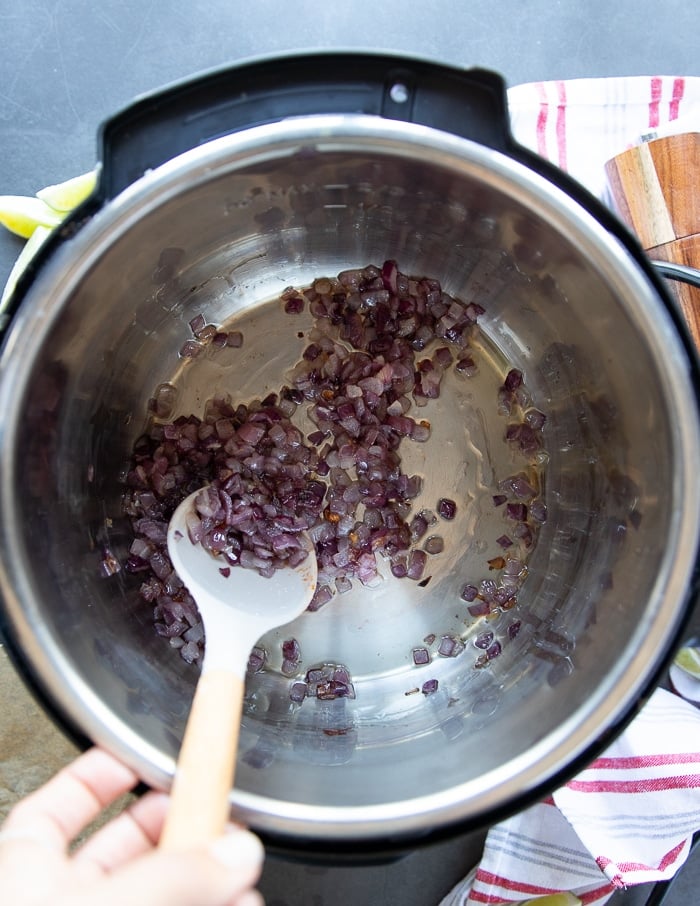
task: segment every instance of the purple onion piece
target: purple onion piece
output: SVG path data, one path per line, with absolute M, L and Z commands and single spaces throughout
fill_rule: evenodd
M 478 589 L 475 585 L 471 584 L 466 584 L 462 589 L 460 593 L 460 597 L 467 602 L 472 602 L 477 598 L 478 594 Z
M 283 641 L 281 646 L 283 658 L 286 660 L 292 661 L 298 663 L 301 657 L 301 652 L 299 644 L 296 639 L 293 638 Z
M 183 358 L 195 358 L 202 352 L 203 348 L 202 344 L 196 340 L 189 339 L 184 342 L 180 348 L 179 355 Z
M 533 500 L 529 505 L 529 517 L 535 522 L 543 524 L 547 521 L 547 508 L 543 500 Z
M 189 321 L 189 326 L 194 336 L 196 337 L 199 331 L 203 329 L 206 323 L 206 320 L 203 314 L 199 313 Z
M 437 512 L 440 517 L 446 520 L 450 520 L 454 519 L 457 511 L 457 506 L 454 500 L 446 498 L 441 498 L 437 504 Z
M 430 679 L 423 683 L 421 688 L 421 692 L 426 696 L 432 695 L 438 691 L 439 683 L 437 679 Z
M 508 519 L 518 522 L 524 522 L 527 520 L 528 510 L 526 505 L 522 503 L 508 503 L 506 506 L 506 510 L 505 514 Z
M 307 694 L 307 685 L 303 682 L 295 682 L 291 684 L 289 695 L 291 701 L 295 703 L 299 703 L 303 702 Z
M 328 585 L 319 585 L 316 589 L 307 609 L 312 612 L 319 610 L 332 599 L 333 593 Z
M 523 418 L 525 424 L 535 431 L 541 431 L 546 422 L 546 415 L 537 409 L 532 408 L 525 411 Z
M 424 516 L 419 514 L 414 516 L 409 526 L 411 540 L 415 542 L 424 536 L 428 529 L 428 523 Z
M 411 552 L 408 559 L 407 572 L 407 577 L 414 580 L 419 580 L 422 576 L 425 568 L 427 557 L 426 553 L 423 551 L 414 549 Z
M 502 648 L 500 641 L 494 641 L 492 645 L 487 649 L 486 654 L 489 660 L 493 659 L 501 654 Z
M 517 369 L 513 368 L 507 374 L 504 381 L 504 386 L 507 391 L 514 391 L 522 385 L 523 381 L 523 377 L 522 372 Z
M 507 633 L 510 640 L 514 640 L 520 631 L 522 625 L 520 620 L 514 620 L 508 627 Z
M 494 640 L 494 633 L 490 630 L 481 633 L 474 641 L 475 646 L 480 649 L 485 650 L 489 649 Z
M 255 646 L 251 652 L 248 660 L 247 669 L 249 673 L 256 673 L 260 672 L 264 669 L 267 659 L 267 653 L 263 647 Z
M 425 541 L 424 548 L 425 552 L 431 555 L 435 555 L 441 553 L 444 549 L 444 540 L 441 536 L 433 535 Z
M 302 312 L 304 307 L 304 298 L 300 295 L 293 295 L 285 300 L 284 309 L 285 313 L 290 314 L 298 314 Z
M 491 609 L 489 603 L 484 601 L 480 601 L 477 603 L 469 605 L 468 610 L 471 616 L 475 617 L 484 616 L 489 614 Z
M 442 636 L 437 650 L 439 655 L 443 657 L 456 657 L 464 650 L 465 646 L 461 639 L 448 635 Z
M 413 649 L 412 654 L 413 661 L 416 666 L 424 665 L 430 663 L 430 653 L 427 648 L 420 647 Z
M 464 356 L 459 358 L 454 367 L 457 372 L 467 377 L 472 377 L 477 373 L 478 367 L 474 360 L 471 356 Z
M 309 332 L 306 347 L 286 386 L 246 405 L 219 398 L 207 401 L 203 418 L 185 415 L 166 425 L 155 423 L 135 446 L 125 509 L 134 519 L 135 537 L 144 543 L 129 553 L 125 569 L 148 576 L 141 586 L 143 597 L 152 603 L 181 594 L 196 622 L 196 608 L 173 572 L 164 543 L 168 517 L 188 488 L 205 483 L 212 487 L 188 529 L 192 537 L 222 556 L 222 571 L 241 566 L 257 569 L 264 575 L 304 557 L 297 534 L 307 530 L 314 541 L 320 581 L 310 609 L 317 609 L 351 588 L 354 579 L 371 586 L 378 577 L 376 555 L 388 557 L 393 575 L 425 583 L 426 551 L 437 552 L 444 543 L 437 534 L 428 538 L 423 551 L 410 547 L 426 535 L 436 516 L 426 509 L 411 517 L 411 503 L 421 493 L 421 478 L 402 471 L 401 444 L 429 440 L 430 423 L 411 416 L 412 398 L 419 407 L 440 396 L 442 376 L 450 368 L 470 375 L 476 368 L 468 346 L 473 325 L 484 309 L 475 302 L 464 305 L 444 292 L 436 279 L 406 277 L 391 260 L 379 268 L 372 266 L 317 280 L 303 293 L 290 287 L 281 294 L 281 304 L 290 315 L 302 311 L 307 302 L 318 322 Z M 514 424 L 507 427 L 507 440 L 528 456 L 542 449 L 543 414 L 533 407 L 518 370 L 510 369 L 501 388 Z M 532 527 L 543 513 L 526 478 L 493 498 L 494 505 L 530 503 L 521 520 L 510 510 L 521 549 L 532 546 Z M 222 331 L 199 314 L 189 323 L 194 335 L 184 355 L 197 356 L 207 343 L 237 347 L 244 343 L 241 331 Z M 463 599 L 485 613 L 502 602 L 514 605 L 519 575 L 507 587 L 473 586 Z M 185 658 L 201 656 L 201 640 L 192 648 L 184 637 L 191 623 L 181 615 L 165 622 L 161 611 L 156 619 L 173 636 Z M 351 694 L 351 683 L 328 675 L 304 694 L 338 697 Z M 307 406 L 315 428 L 305 439 L 290 421 L 299 405 Z M 456 502 L 444 497 L 436 504 L 440 518 L 455 518 Z M 168 417 L 155 398 L 152 410 L 159 419 Z M 296 656 L 284 657 L 285 671 L 297 664 Z

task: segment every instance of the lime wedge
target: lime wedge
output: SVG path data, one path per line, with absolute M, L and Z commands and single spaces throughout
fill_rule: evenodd
M 65 215 L 60 213 L 38 198 L 19 196 L 0 196 L 0 223 L 11 231 L 24 238 L 29 238 L 38 226 L 53 228 L 59 224 Z
M 674 660 L 674 664 L 686 673 L 695 679 L 700 679 L 700 648 L 688 646 L 680 649 Z
M 69 179 L 61 183 L 45 187 L 36 193 L 37 198 L 44 202 L 57 211 L 66 213 L 71 211 L 89 196 L 96 186 L 97 174 L 96 170 L 91 171 Z
M 23 247 L 9 275 L 0 299 L 0 310 L 14 290 L 17 281 L 20 275 L 35 253 L 51 232 L 51 229 L 43 226 L 37 226 L 29 239 Z

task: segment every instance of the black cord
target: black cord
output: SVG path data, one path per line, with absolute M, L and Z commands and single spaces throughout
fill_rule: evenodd
M 689 266 L 656 260 L 652 260 L 651 263 L 658 272 L 663 276 L 670 279 L 689 284 L 700 289 L 700 270 Z

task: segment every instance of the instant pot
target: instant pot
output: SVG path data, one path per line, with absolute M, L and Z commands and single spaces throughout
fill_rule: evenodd
M 200 411 L 217 394 L 243 401 L 277 388 L 299 357 L 307 324 L 278 316 L 281 292 L 345 270 L 395 259 L 405 274 L 435 277 L 449 296 L 480 306 L 479 331 L 494 361 L 521 372 L 533 407 L 545 414 L 540 495 L 547 517 L 537 533 L 516 607 L 475 617 L 459 594 L 465 583 L 488 580 L 497 526 L 492 499 L 499 482 L 523 467 L 504 437 L 506 422 L 497 407 L 498 387 L 462 382 L 421 410 L 433 425 L 431 441 L 409 455 L 424 484 L 420 506 L 448 496 L 458 503 L 458 517 L 442 527 L 446 550 L 431 559 L 429 585 L 390 577 L 373 587 L 358 586 L 261 642 L 268 666 L 249 677 L 232 807 L 233 815 L 287 848 L 357 850 L 397 847 L 495 821 L 559 785 L 605 746 L 645 702 L 675 646 L 697 589 L 700 498 L 697 360 L 681 319 L 638 244 L 605 208 L 564 174 L 515 143 L 509 132 L 504 83 L 497 75 L 396 56 L 349 52 L 287 56 L 244 63 L 143 97 L 103 125 L 97 192 L 50 239 L 19 282 L 8 309 L 0 365 L 0 575 L 2 632 L 22 674 L 69 732 L 113 751 L 153 787 L 168 787 L 199 670 L 154 632 L 151 609 L 139 596 L 139 579 L 124 569 L 133 535 L 121 503 L 134 442 L 157 420 L 152 401 L 157 388 L 172 388 L 171 417 Z M 280 643 L 298 639 L 304 670 L 341 665 L 352 678 L 354 697 L 295 701 L 278 662 Z M 215 325 L 244 326 L 242 348 L 191 359 L 180 355 L 199 314 Z M 478 662 L 485 630 L 504 643 L 498 657 Z M 458 656 L 442 656 L 436 647 L 445 636 L 458 641 Z M 414 649 L 428 648 L 429 663 L 416 664 Z

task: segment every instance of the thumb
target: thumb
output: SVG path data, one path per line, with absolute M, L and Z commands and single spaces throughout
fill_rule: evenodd
M 119 869 L 105 879 L 99 902 L 104 906 L 122 906 L 127 903 L 131 906 L 227 906 L 237 897 L 254 886 L 259 879 L 264 857 L 264 850 L 259 838 L 247 830 L 236 829 L 217 839 L 207 846 L 178 852 L 170 852 L 155 850 Z

